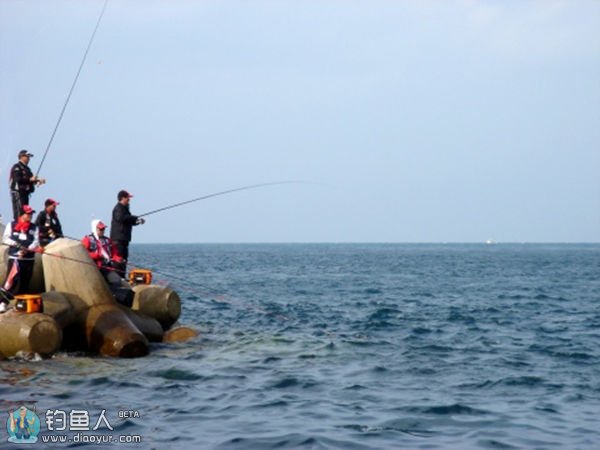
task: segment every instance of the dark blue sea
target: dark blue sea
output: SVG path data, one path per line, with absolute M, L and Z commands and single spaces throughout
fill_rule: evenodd
M 243 449 L 600 449 L 600 245 L 458 245 L 348 244 L 133 245 L 130 260 L 155 270 L 155 279 L 178 290 L 183 304 L 181 323 L 197 329 L 201 336 L 187 343 L 153 345 L 150 357 L 128 360 L 60 353 L 50 360 L 16 360 L 0 363 L 0 446 L 10 447 L 4 426 L 9 410 L 23 403 L 36 410 L 43 424 L 47 411 L 88 411 L 93 426 L 103 410 L 116 436 L 142 435 L 142 444 L 91 444 L 72 442 L 69 447 L 112 448 Z M 119 411 L 137 411 L 136 417 L 119 417 Z M 105 426 L 97 432 L 110 433 Z

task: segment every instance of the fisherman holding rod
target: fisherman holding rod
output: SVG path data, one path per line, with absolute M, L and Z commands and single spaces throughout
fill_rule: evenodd
M 50 149 L 75 87 L 85 62 L 95 36 L 107 6 L 109 0 L 105 0 L 103 7 L 87 46 L 79 67 L 61 111 L 35 176 L 28 166 L 30 159 L 34 155 L 25 150 L 21 150 L 18 155 L 19 161 L 12 167 L 10 175 L 10 187 L 13 212 L 13 217 L 16 222 L 21 215 L 22 209 L 25 205 L 29 205 L 29 197 L 34 192 L 35 187 L 45 183 L 45 179 L 38 177 Z
M 8 305 L 8 301 L 13 295 L 21 293 L 27 292 L 33 271 L 35 252 L 41 251 L 39 244 L 39 239 L 37 226 L 32 221 L 32 215 L 35 211 L 28 205 L 23 205 L 23 214 L 16 220 L 10 223 L 6 226 L 2 240 L 3 244 L 8 245 L 8 261 L 6 277 L 4 285 L 0 290 L 2 291 L 0 297 L 0 313 L 6 312 Z
M 10 187 L 13 212 L 13 217 L 15 221 L 22 215 L 24 205 L 29 205 L 30 195 L 35 191 L 35 187 L 45 183 L 45 179 L 41 178 L 33 174 L 28 165 L 30 160 L 34 155 L 25 150 L 21 150 L 18 154 L 19 161 L 11 167 L 10 178 Z
M 129 205 L 130 200 L 133 196 L 127 190 L 122 190 L 117 194 L 118 202 L 113 209 L 110 234 L 110 238 L 115 244 L 117 252 L 122 259 L 121 269 L 118 272 L 121 277 L 125 278 L 126 266 L 129 254 L 129 246 L 132 236 L 132 227 L 146 223 L 144 219 L 131 214 Z
M 119 256 L 123 259 L 122 270 L 118 271 L 121 277 L 125 278 L 126 267 L 129 254 L 128 248 L 132 237 L 132 227 L 138 225 L 144 224 L 145 220 L 143 217 L 161 212 L 167 210 L 210 198 L 246 190 L 275 185 L 294 183 L 306 183 L 301 181 L 278 181 L 240 187 L 210 194 L 200 197 L 170 205 L 150 211 L 140 215 L 132 215 L 129 208 L 130 200 L 133 196 L 127 190 L 120 190 L 117 197 L 118 201 L 113 210 L 112 215 L 110 237 L 116 246 Z

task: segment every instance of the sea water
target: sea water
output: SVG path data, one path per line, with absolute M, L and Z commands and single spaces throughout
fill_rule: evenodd
M 129 360 L 60 353 L 50 360 L 32 361 L 20 359 L 0 363 L 0 436 L 0 447 L 10 446 L 4 423 L 9 411 L 23 404 L 39 414 L 43 436 L 49 433 L 45 418 L 56 411 L 88 413 L 90 433 L 86 442 L 71 431 L 69 447 L 119 448 L 314 449 L 511 449 L 600 449 L 600 245 L 497 245 L 302 244 L 228 245 L 133 245 L 130 258 L 140 266 L 154 269 L 155 281 L 171 285 L 182 296 L 182 323 L 200 331 L 200 337 L 181 344 L 153 344 L 149 357 Z M 90 443 L 90 434 L 142 437 L 142 444 Z M 107 421 L 91 431 L 103 410 Z

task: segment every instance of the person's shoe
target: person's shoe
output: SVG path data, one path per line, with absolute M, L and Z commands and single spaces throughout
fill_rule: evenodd
M 0 302 L 0 314 L 3 313 L 5 313 L 8 309 L 8 304 L 4 302 Z
M 5 302 L 7 303 L 14 299 L 14 295 L 12 294 L 3 287 L 0 287 L 0 302 Z

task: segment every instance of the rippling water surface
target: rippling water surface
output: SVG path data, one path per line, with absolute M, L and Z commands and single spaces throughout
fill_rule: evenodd
M 149 358 L 122 360 L 61 354 L 48 361 L 8 361 L 0 364 L 0 408 L 5 411 L 23 402 L 37 407 L 37 411 L 84 409 L 96 418 L 104 408 L 117 434 L 142 434 L 144 448 L 203 448 L 236 449 L 262 448 L 351 449 L 411 448 L 476 449 L 544 448 L 591 449 L 600 447 L 600 245 L 312 245 L 139 245 L 132 247 L 132 260 L 157 270 L 156 279 L 170 282 L 183 300 L 182 323 L 200 330 L 200 337 L 184 344 L 154 345 Z M 140 418 L 118 419 L 117 410 L 138 410 Z

